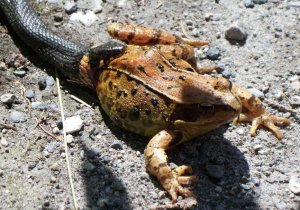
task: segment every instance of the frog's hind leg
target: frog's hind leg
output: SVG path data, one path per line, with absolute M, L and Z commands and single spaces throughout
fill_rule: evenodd
M 197 40 L 191 39 L 182 38 L 178 36 L 159 30 L 150 28 L 143 26 L 138 26 L 125 23 L 114 22 L 110 24 L 107 28 L 108 33 L 114 38 L 115 38 L 129 44 L 141 45 L 155 45 L 160 44 L 167 45 L 177 43 L 183 43 L 187 44 L 191 46 L 198 47 L 208 44 L 208 41 Z
M 146 166 L 148 170 L 152 175 L 156 176 L 162 185 L 165 190 L 169 193 L 174 203 L 177 199 L 178 194 L 180 194 L 189 197 L 193 195 L 191 191 L 183 188 L 182 185 L 190 184 L 192 182 L 196 180 L 195 176 L 182 176 L 187 172 L 191 173 L 191 166 L 181 166 L 176 168 L 172 170 L 168 163 L 167 156 L 165 151 L 171 147 L 172 145 L 176 145 L 180 140 L 181 135 L 176 134 L 171 131 L 163 130 L 157 134 L 151 139 L 146 148 L 144 153 L 145 157 Z
M 251 136 L 255 136 L 256 135 L 256 131 L 260 125 L 264 126 L 271 130 L 275 135 L 278 139 L 282 139 L 283 135 L 279 128 L 274 124 L 285 125 L 291 124 L 290 123 L 289 119 L 275 116 L 270 114 L 264 109 L 261 101 L 251 93 L 245 89 L 236 85 L 232 85 L 232 91 L 240 100 L 243 107 L 244 108 L 248 110 L 249 111 L 245 113 L 241 113 L 238 118 L 235 119 L 234 122 L 235 123 L 246 121 L 251 121 L 252 123 L 251 129 L 250 132 Z

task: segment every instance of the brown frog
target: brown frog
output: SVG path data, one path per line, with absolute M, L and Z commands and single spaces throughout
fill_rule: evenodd
M 215 68 L 200 68 L 196 65 L 193 48 L 208 44 L 208 42 L 180 38 L 165 32 L 144 27 L 120 23 L 113 23 L 108 27 L 108 31 L 111 36 L 128 44 L 122 52 L 105 64 L 100 63 L 99 67 L 103 69 L 95 81 L 97 93 L 103 108 L 107 114 L 115 123 L 121 127 L 141 135 L 152 137 L 145 150 L 144 154 L 148 171 L 155 176 L 175 202 L 178 195 L 191 196 L 191 191 L 184 189 L 183 185 L 188 184 L 196 178 L 192 176 L 185 176 L 186 172 L 191 173 L 191 166 L 180 166 L 174 169 L 169 166 L 166 153 L 169 148 L 187 141 L 206 133 L 227 123 L 248 121 L 252 122 L 250 134 L 255 137 L 257 128 L 261 125 L 270 129 L 279 140 L 283 137 L 281 131 L 273 124 L 289 124 L 289 119 L 273 116 L 264 109 L 261 101 L 247 90 L 234 84 L 222 77 L 213 77 L 205 74 Z M 81 70 L 83 74 L 90 69 L 88 56 L 81 62 Z

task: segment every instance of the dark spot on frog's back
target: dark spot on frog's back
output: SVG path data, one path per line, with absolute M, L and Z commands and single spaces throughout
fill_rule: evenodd
M 131 90 L 131 94 L 132 96 L 136 95 L 137 91 L 137 88 L 135 88 Z
M 157 106 L 159 102 L 158 101 L 155 97 L 151 98 L 150 100 L 153 106 Z
M 180 80 L 184 81 L 186 80 L 186 76 L 182 75 L 178 77 L 180 78 L 178 79 L 182 79 Z
M 122 76 L 122 72 L 118 71 L 117 72 L 117 78 L 120 78 Z
M 131 120 L 135 121 L 139 119 L 140 114 L 140 110 L 139 106 L 134 106 L 130 112 L 129 116 L 130 120 Z
M 112 81 L 110 81 L 108 85 L 109 85 L 109 89 L 112 90 L 112 84 L 113 86 Z
M 159 72 L 164 72 L 164 66 L 162 64 L 158 63 L 156 63 L 156 67 L 161 71 Z
M 145 111 L 146 115 L 150 115 L 151 113 L 151 109 L 150 108 L 146 108 Z
M 146 70 L 145 72 L 145 67 L 141 65 L 139 65 L 138 64 L 137 69 L 147 75 Z

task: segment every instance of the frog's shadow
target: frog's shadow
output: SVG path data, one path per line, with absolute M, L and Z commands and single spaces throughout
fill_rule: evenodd
M 256 199 L 259 195 L 260 188 L 256 186 L 253 187 L 254 190 L 250 190 L 246 191 L 240 187 L 248 183 L 251 178 L 248 164 L 242 152 L 227 139 L 222 135 L 227 129 L 229 125 L 225 125 L 207 134 L 192 140 L 182 145 L 178 145 L 167 152 L 170 162 L 179 166 L 182 165 L 192 165 L 193 173 L 197 178 L 197 182 L 193 185 L 192 190 L 195 195 L 198 202 L 196 209 L 204 209 L 208 208 L 217 209 L 243 209 L 247 207 L 247 209 L 259 209 Z M 135 134 L 129 133 L 121 129 L 112 123 L 110 119 L 103 113 L 105 123 L 107 126 L 115 136 L 133 149 L 141 152 L 142 154 L 149 140 L 149 138 L 139 136 Z M 206 169 L 210 164 L 222 168 L 224 175 L 219 179 L 211 177 Z M 159 189 L 163 190 L 162 186 L 155 177 L 150 176 L 152 183 Z M 124 133 L 126 137 L 124 138 Z

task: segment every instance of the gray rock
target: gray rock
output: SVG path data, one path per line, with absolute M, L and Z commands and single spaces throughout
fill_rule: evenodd
M 222 167 L 218 165 L 207 165 L 206 168 L 208 175 L 213 178 L 220 179 L 223 177 L 224 173 L 223 167 Z
M 99 150 L 101 149 L 95 148 L 91 148 L 91 150 L 87 151 L 87 154 L 88 158 L 92 158 L 96 156 L 99 156 L 101 151 Z
M 49 153 L 53 153 L 55 151 L 56 147 L 57 146 L 53 143 L 51 143 L 47 145 L 47 148 L 46 148 Z
M 122 144 L 118 141 L 116 139 L 110 146 L 111 148 L 116 149 L 122 150 L 123 148 Z
M 215 47 L 211 47 L 211 49 L 210 47 L 206 53 L 208 58 L 212 60 L 217 60 L 221 55 L 219 48 Z
M 13 111 L 10 115 L 10 121 L 14 123 L 21 123 L 27 121 L 27 115 L 24 113 L 16 111 Z
M 294 1 L 292 2 L 288 2 L 287 6 L 289 7 L 293 7 L 300 8 L 300 1 Z
M 230 78 L 232 76 L 232 72 L 228 69 L 227 68 L 222 71 L 222 75 L 226 78 Z
M 296 106 L 300 106 L 300 96 L 296 96 L 298 95 L 294 96 L 293 96 L 290 101 L 290 104 Z
M 43 102 L 36 101 L 31 103 L 31 107 L 32 109 L 43 110 L 47 109 L 47 104 Z
M 261 91 L 255 88 L 247 88 L 249 89 L 247 90 L 255 96 L 259 98 L 263 98 L 264 97 L 264 93 Z
M 48 0 L 48 3 L 53 4 L 61 4 L 62 2 L 62 0 Z
M 85 170 L 90 171 L 95 169 L 96 167 L 91 163 L 87 161 L 85 163 L 84 161 L 83 167 Z
M 38 81 L 38 85 L 40 90 L 44 90 L 47 86 L 47 83 L 45 79 L 41 79 Z
M 79 115 L 75 116 L 66 118 L 65 123 L 65 132 L 68 134 L 76 132 L 80 130 L 81 130 L 82 126 L 83 126 L 83 122 Z
M 244 0 L 244 6 L 247 8 L 253 8 L 254 6 L 254 4 L 253 0 Z
M 225 31 L 225 35 L 226 39 L 236 41 L 245 41 L 247 37 L 247 33 L 246 32 L 242 27 L 236 26 L 232 26 Z
M 0 99 L 2 103 L 10 105 L 15 102 L 17 101 L 17 97 L 13 94 L 8 93 L 6 94 L 1 95 Z
M 289 182 L 289 186 L 290 192 L 291 190 L 294 194 L 299 195 L 300 195 L 300 176 L 296 174 L 292 174 L 294 175 L 291 175 Z
M 26 71 L 22 69 L 18 69 L 16 70 L 12 73 L 16 76 L 20 77 L 24 77 L 26 75 Z
M 77 4 L 75 2 L 71 1 L 67 1 L 64 6 L 65 11 L 67 14 L 71 14 L 77 11 Z
M 7 67 L 5 63 L 1 61 L 0 62 L 0 71 L 6 71 L 7 69 Z
M 33 98 L 34 98 L 35 94 L 33 90 L 29 89 L 28 88 L 25 92 L 25 96 L 30 99 Z
M 256 4 L 264 4 L 268 2 L 268 0 L 254 0 L 252 1 Z
M 46 79 L 46 83 L 47 87 L 53 86 L 55 83 L 55 81 L 53 77 L 51 76 Z
M 63 16 L 61 12 L 58 12 L 54 14 L 54 21 L 59 22 L 63 21 Z
M 0 142 L 2 146 L 7 147 L 9 144 L 6 139 L 7 138 L 2 137 L 0 141 Z
M 74 139 L 72 135 L 70 134 L 69 133 L 66 137 L 66 141 L 68 144 L 72 143 Z

